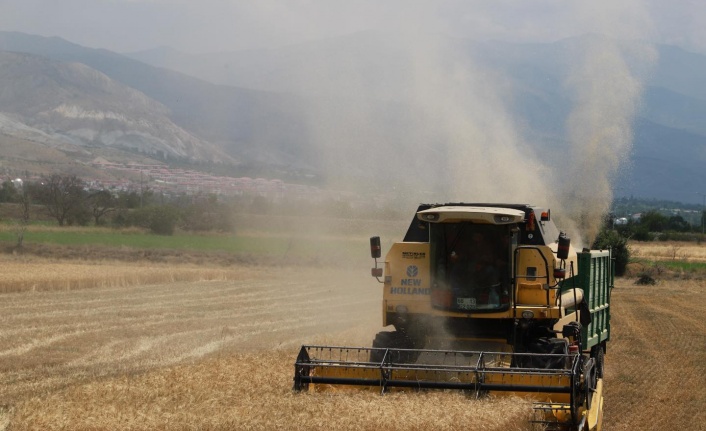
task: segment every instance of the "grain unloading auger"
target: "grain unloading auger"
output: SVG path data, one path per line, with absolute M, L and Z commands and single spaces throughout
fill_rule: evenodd
M 294 389 L 298 391 L 335 385 L 368 386 L 382 391 L 402 389 L 458 389 L 478 396 L 486 394 L 514 394 L 533 399 L 535 412 L 533 421 L 555 430 L 600 430 L 602 421 L 604 356 L 610 333 L 610 291 L 613 285 L 613 268 L 610 251 L 584 250 L 576 254 L 565 235 L 556 229 L 549 212 L 528 205 L 460 204 L 420 205 L 403 241 L 393 244 L 386 256 L 384 268 L 378 268 L 377 261 L 381 254 L 379 237 L 371 237 L 371 250 L 377 264 L 372 273 L 383 285 L 383 324 L 395 330 L 377 333 L 371 347 L 303 346 L 295 363 Z

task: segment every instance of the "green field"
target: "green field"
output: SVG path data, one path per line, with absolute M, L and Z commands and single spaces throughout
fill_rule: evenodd
M 255 253 L 284 253 L 288 249 L 289 241 L 286 237 L 262 237 L 223 235 L 177 234 L 170 236 L 163 236 L 131 231 L 125 232 L 118 230 L 113 231 L 78 228 L 67 228 L 62 230 L 33 231 L 25 232 L 24 243 L 45 243 L 72 246 L 73 245 L 100 245 L 114 247 L 130 247 L 152 249 L 202 250 Z M 14 232 L 0 232 L 0 241 L 11 243 L 17 240 Z
M 641 262 L 650 267 L 655 267 L 660 266 L 669 270 L 674 271 L 691 274 L 706 274 L 706 263 L 702 262 L 691 262 L 682 260 L 664 261 L 646 261 L 642 260 Z
M 205 253 L 217 253 L 233 255 L 245 255 L 268 258 L 289 258 L 332 263 L 370 261 L 368 240 L 370 236 L 379 235 L 383 236 L 383 249 L 402 237 L 408 222 L 342 219 L 326 217 L 315 217 L 259 215 L 239 215 L 236 219 L 236 233 L 197 233 L 178 231 L 171 236 L 158 235 L 137 228 L 118 229 L 99 227 L 59 227 L 54 223 L 31 223 L 24 235 L 24 244 L 29 248 L 46 246 L 75 248 L 88 247 L 98 247 L 102 249 L 131 250 L 166 250 Z M 0 243 L 8 250 L 16 244 L 18 225 L 11 223 L 0 223 Z
M 48 228 L 33 227 L 24 234 L 24 243 L 27 253 L 39 249 L 46 253 L 48 248 L 80 250 L 85 249 L 80 255 L 89 259 L 93 250 L 101 249 L 100 257 L 105 259 L 107 249 L 123 253 L 153 251 L 162 251 L 243 256 L 250 256 L 256 261 L 276 259 L 283 259 L 333 264 L 354 261 L 358 263 L 369 260 L 368 236 L 340 236 L 300 234 L 293 232 L 251 232 L 239 234 L 208 234 L 178 233 L 171 236 L 164 236 L 131 230 L 123 231 L 119 230 L 75 227 L 59 228 Z M 0 230 L 0 243 L 6 251 L 12 249 L 17 243 L 16 232 L 8 228 Z M 49 254 L 57 257 L 63 257 L 60 251 Z

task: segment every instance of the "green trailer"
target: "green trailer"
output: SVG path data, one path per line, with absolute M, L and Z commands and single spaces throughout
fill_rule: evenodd
M 578 270 L 577 283 L 584 292 L 584 299 L 586 308 L 590 314 L 590 323 L 582 327 L 582 350 L 591 352 L 591 356 L 596 358 L 598 376 L 602 377 L 607 343 L 610 339 L 610 305 L 611 291 L 614 286 L 615 263 L 610 250 L 589 250 L 577 253 L 578 259 Z

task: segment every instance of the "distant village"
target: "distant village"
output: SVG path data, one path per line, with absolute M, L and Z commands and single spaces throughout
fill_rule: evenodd
M 149 191 L 166 197 L 202 195 L 213 195 L 226 200 L 233 197 L 260 196 L 273 203 L 290 201 L 311 203 L 334 202 L 344 202 L 355 207 L 369 205 L 370 201 L 354 191 L 333 190 L 310 185 L 287 183 L 280 179 L 220 176 L 188 169 L 170 167 L 166 164 L 152 163 L 115 163 L 99 157 L 90 162 L 91 167 L 104 171 L 112 171 L 112 175 L 100 177 L 80 176 L 86 190 L 107 190 L 114 193 L 140 191 Z M 22 187 L 23 183 L 40 183 L 44 177 L 35 173 L 25 172 L 6 172 L 0 176 L 1 181 L 11 182 L 15 187 Z
M 123 172 L 127 174 L 116 180 L 94 180 L 86 179 L 89 186 L 96 189 L 119 190 L 132 190 L 142 187 L 146 187 L 155 192 L 170 195 L 179 195 L 210 194 L 226 197 L 249 195 L 263 196 L 276 200 L 286 197 L 296 199 L 315 201 L 322 199 L 327 194 L 323 189 L 313 186 L 286 183 L 279 179 L 218 176 L 187 169 L 170 168 L 166 165 L 130 163 L 125 164 L 115 163 L 99 158 L 92 162 L 92 166 L 103 170 Z
M 344 201 L 354 205 L 362 204 L 362 198 L 355 193 L 336 190 L 330 190 L 308 185 L 286 183 L 279 179 L 218 176 L 192 170 L 172 168 L 162 164 L 114 163 L 98 157 L 91 164 L 96 168 L 124 173 L 124 175 L 113 175 L 120 179 L 110 180 L 100 180 L 83 178 L 89 188 L 94 189 L 120 191 L 135 190 L 143 187 L 157 193 L 174 196 L 179 195 L 211 194 L 225 198 L 243 196 L 262 196 L 274 202 L 285 200 L 300 201 L 312 203 L 319 203 L 327 200 Z

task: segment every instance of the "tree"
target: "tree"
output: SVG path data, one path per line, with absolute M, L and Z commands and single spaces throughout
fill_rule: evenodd
M 24 235 L 27 229 L 30 219 L 31 197 L 30 187 L 24 185 L 19 192 L 18 195 L 21 211 L 18 225 L 16 249 L 20 252 L 23 248 Z
M 124 213 L 121 223 L 126 226 L 136 226 L 148 229 L 153 233 L 161 235 L 173 235 L 176 225 L 179 218 L 179 214 L 176 208 L 166 205 L 162 205 L 135 209 Z
M 691 230 L 691 226 L 683 217 L 679 215 L 674 215 L 676 216 L 672 216 L 668 219 L 667 228 L 669 230 L 679 232 L 687 232 Z
M 117 200 L 109 190 L 100 190 L 90 194 L 88 197 L 88 201 L 94 220 L 96 226 L 102 224 L 101 218 L 105 215 L 116 210 Z
M 196 231 L 205 231 L 214 230 L 226 232 L 232 232 L 234 228 L 234 221 L 232 215 L 232 209 L 227 205 L 218 201 L 216 195 L 210 195 L 206 196 L 196 196 L 191 198 L 191 202 L 182 202 L 180 206 L 180 216 L 181 222 L 180 226 L 185 230 Z
M 640 219 L 640 225 L 647 227 L 648 231 L 653 232 L 662 232 L 667 227 L 669 219 L 665 216 L 654 210 L 651 210 L 642 215 Z
M 83 208 L 85 204 L 83 185 L 83 181 L 74 175 L 68 176 L 64 175 L 55 174 L 42 179 L 40 200 L 44 205 L 49 215 L 57 220 L 60 226 L 64 226 L 70 217 L 79 213 Z
M 118 194 L 118 207 L 126 209 L 140 208 L 140 194 L 133 190 L 129 191 L 120 191 Z
M 0 187 L 0 202 L 17 202 L 20 198 L 20 192 L 18 192 L 17 188 L 13 182 L 9 180 L 5 180 Z
M 599 233 L 591 247 L 593 249 L 603 249 L 612 248 L 612 255 L 615 260 L 615 274 L 621 276 L 625 274 L 630 257 L 630 250 L 627 238 L 621 236 L 618 232 L 607 227 L 604 227 Z
M 154 233 L 160 235 L 172 235 L 174 232 L 176 223 L 179 219 L 178 212 L 171 206 L 163 205 L 165 206 L 155 206 L 150 208 L 151 211 L 149 223 L 149 229 Z

